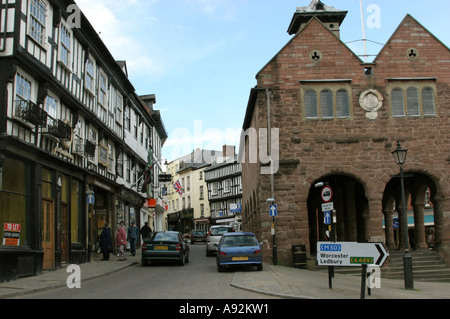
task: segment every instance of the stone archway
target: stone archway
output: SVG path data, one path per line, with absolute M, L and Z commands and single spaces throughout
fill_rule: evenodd
M 405 178 L 405 196 L 407 208 L 408 232 L 409 244 L 409 248 L 416 250 L 435 248 L 436 239 L 435 234 L 436 219 L 435 214 L 436 207 L 440 207 L 440 201 L 436 198 L 437 190 L 437 186 L 432 178 L 422 173 L 408 172 L 409 177 Z M 404 249 L 403 230 L 405 229 L 401 196 L 400 179 L 394 176 L 387 184 L 383 196 L 383 210 L 386 240 L 386 245 L 389 250 L 400 250 Z
M 319 241 L 326 241 L 330 240 L 326 233 L 327 227 L 324 223 L 324 214 L 321 208 L 322 201 L 320 194 L 321 188 L 314 187 L 317 182 L 323 182 L 328 184 L 333 190 L 333 202 L 336 213 L 336 223 L 331 235 L 332 240 L 342 241 L 363 242 L 367 242 L 368 238 L 369 202 L 363 185 L 359 181 L 352 177 L 345 175 L 330 175 L 320 179 L 313 183 L 309 191 L 308 202 L 308 211 L 309 233 L 310 251 L 311 255 L 316 253 L 316 243 Z

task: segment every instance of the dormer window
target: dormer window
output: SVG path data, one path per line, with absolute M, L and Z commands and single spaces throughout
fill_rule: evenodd
M 324 10 L 324 4 L 319 1 L 316 5 L 315 9 L 318 10 Z

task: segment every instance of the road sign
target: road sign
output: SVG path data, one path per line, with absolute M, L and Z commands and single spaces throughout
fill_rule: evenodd
M 368 243 L 346 242 L 317 242 L 317 257 L 318 265 L 323 266 L 351 266 L 374 265 L 381 267 L 390 255 L 382 243 Z
M 330 186 L 324 186 L 321 192 L 321 197 L 324 203 L 325 202 L 330 202 L 333 196 L 333 194 L 332 190 Z
M 230 212 L 233 213 L 237 213 L 241 212 L 241 204 L 237 204 L 234 203 L 230 204 Z
M 327 225 L 331 225 L 331 213 L 330 211 L 326 211 L 325 213 L 324 211 L 324 224 Z
M 322 210 L 323 212 L 330 211 L 334 210 L 334 203 L 332 202 L 328 202 L 330 203 L 323 203 L 322 206 Z
M 87 204 L 95 204 L 95 197 L 94 192 L 91 192 L 87 193 Z
M 271 217 L 277 217 L 277 205 L 270 205 L 269 208 L 269 212 Z

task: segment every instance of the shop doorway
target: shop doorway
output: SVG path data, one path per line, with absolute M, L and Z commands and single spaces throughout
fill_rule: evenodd
M 67 263 L 68 261 L 68 233 L 69 235 L 68 226 L 68 208 L 67 204 L 62 204 L 61 207 L 61 262 L 63 263 Z
M 43 262 L 43 269 L 55 269 L 55 240 L 54 217 L 54 205 L 53 201 L 49 200 L 43 200 L 42 203 L 42 240 L 42 249 L 44 253 Z

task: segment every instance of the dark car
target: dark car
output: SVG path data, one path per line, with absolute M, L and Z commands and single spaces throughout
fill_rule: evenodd
M 141 249 L 142 253 L 141 261 L 144 266 L 149 262 L 156 261 L 176 261 L 182 266 L 189 261 L 189 248 L 182 236 L 181 233 L 174 231 L 165 231 L 163 232 L 156 232 L 151 234 L 149 238 L 145 239 Z
M 217 255 L 216 259 L 218 270 L 221 273 L 225 268 L 237 266 L 251 266 L 255 265 L 260 272 L 263 268 L 262 255 L 260 244 L 254 234 L 249 232 L 240 232 L 236 233 L 225 233 L 220 240 L 217 250 Z
M 193 230 L 190 237 L 191 239 L 191 244 L 196 244 L 194 243 L 201 242 L 206 243 L 206 239 L 207 235 L 205 231 L 201 230 Z

